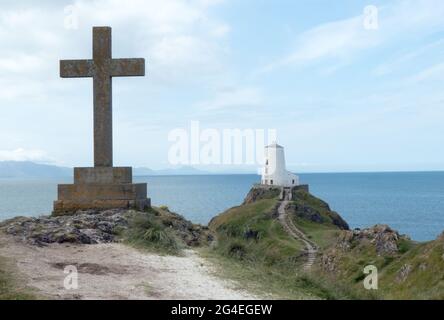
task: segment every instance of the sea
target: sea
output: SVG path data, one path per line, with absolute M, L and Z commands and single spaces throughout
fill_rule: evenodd
M 417 241 L 428 241 L 437 238 L 444 230 L 444 172 L 399 172 L 395 173 L 321 173 L 300 175 L 301 182 L 310 186 L 311 193 L 329 203 L 332 210 L 336 211 L 350 224 L 351 228 L 361 228 L 370 227 L 376 224 L 386 224 Z M 197 175 L 195 176 L 158 176 L 136 177 L 136 182 L 147 182 L 149 195 L 154 206 L 166 205 L 173 211 L 196 223 L 206 224 L 216 215 L 230 208 L 241 204 L 252 185 L 261 181 L 258 175 Z M 56 197 L 58 183 L 71 183 L 71 179 L 25 180 L 16 180 L 0 179 L 0 221 L 17 216 L 38 216 L 50 214 L 52 208 L 52 204 Z

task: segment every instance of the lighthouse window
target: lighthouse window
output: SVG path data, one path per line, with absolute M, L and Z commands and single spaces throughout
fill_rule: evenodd
M 269 161 L 267 159 L 266 161 L 266 165 L 268 166 L 269 165 Z
M 292 180 L 292 184 L 294 185 L 295 184 L 295 180 Z
M 274 181 L 272 179 L 270 183 L 272 184 L 270 185 L 273 185 Z

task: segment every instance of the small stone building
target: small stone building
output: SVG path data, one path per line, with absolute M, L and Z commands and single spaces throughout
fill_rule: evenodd
M 261 184 L 263 185 L 284 187 L 288 188 L 289 187 L 299 186 L 299 177 L 296 175 L 286 170 L 286 165 L 284 148 L 276 143 L 273 143 L 265 148 L 265 165 L 263 169 L 262 178 Z

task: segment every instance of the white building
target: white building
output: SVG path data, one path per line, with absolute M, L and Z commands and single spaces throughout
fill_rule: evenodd
M 286 165 L 284 148 L 276 143 L 273 143 L 265 148 L 265 167 L 263 168 L 262 179 L 262 185 L 271 185 L 285 187 L 291 187 L 299 185 L 299 177 L 296 175 L 286 170 Z

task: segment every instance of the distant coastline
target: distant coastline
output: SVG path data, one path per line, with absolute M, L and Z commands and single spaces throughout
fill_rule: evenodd
M 28 161 L 0 161 L 0 179 L 17 179 L 21 180 L 28 179 L 32 180 L 37 179 L 69 178 L 73 178 L 73 168 Z M 132 174 L 136 177 L 165 176 L 205 176 L 228 175 L 258 175 L 257 171 L 251 169 L 245 170 L 213 170 L 215 169 L 208 170 L 197 168 L 190 166 L 182 166 L 182 167 L 162 169 L 153 169 L 145 167 L 135 167 Z M 290 170 L 293 172 L 302 175 L 309 175 L 324 174 L 333 175 L 356 174 L 389 174 L 416 173 L 423 174 L 444 172 L 444 170 L 387 170 L 373 171 L 369 170 L 353 171 L 316 171 Z

